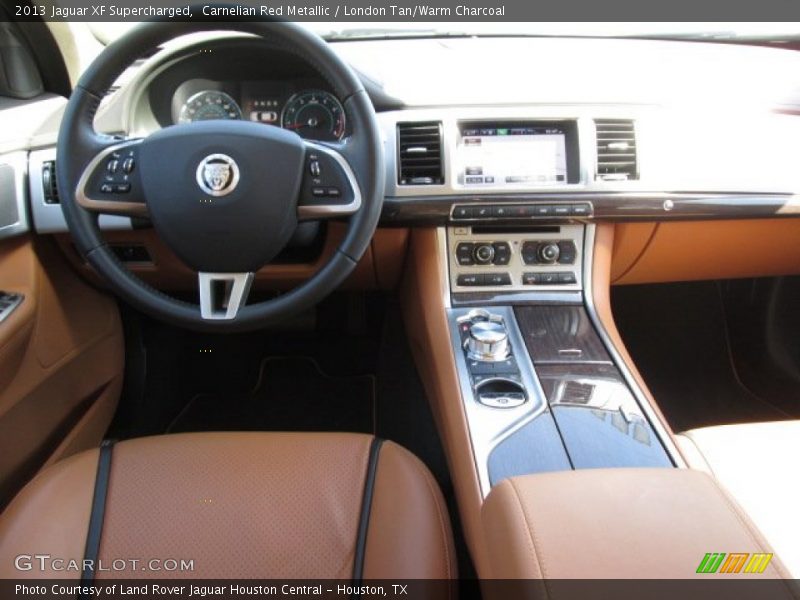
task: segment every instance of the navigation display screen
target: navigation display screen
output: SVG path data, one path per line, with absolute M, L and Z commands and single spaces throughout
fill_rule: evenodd
M 469 187 L 532 187 L 564 184 L 568 182 L 567 138 L 568 134 L 567 127 L 560 123 L 499 124 L 461 123 L 457 147 L 458 173 L 459 183 Z

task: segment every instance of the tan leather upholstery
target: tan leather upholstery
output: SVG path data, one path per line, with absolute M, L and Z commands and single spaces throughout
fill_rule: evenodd
M 98 558 L 107 564 L 116 559 L 193 559 L 194 571 L 146 571 L 126 569 L 96 573 L 97 578 L 282 578 L 351 579 L 372 436 L 340 433 L 205 433 L 162 436 L 121 442 L 113 448 L 106 509 Z M 365 545 L 364 576 L 395 578 L 455 578 L 454 555 L 449 520 L 441 494 L 423 463 L 395 443 L 384 442 L 378 456 L 371 512 Z M 42 553 L 67 559 L 83 560 L 99 451 L 94 450 L 75 456 L 44 471 L 17 497 L 0 519 L 0 577 L 80 577 L 80 572 L 15 571 L 14 556 Z
M 743 513 L 707 474 L 687 469 L 593 469 L 534 475 L 504 480 L 492 490 L 483 507 L 482 517 L 491 563 L 491 572 L 480 575 L 493 578 L 602 579 L 682 579 L 695 577 L 697 567 L 707 552 L 772 552 L 765 541 Z M 783 578 L 788 575 L 778 559 L 773 559 L 761 577 Z
M 721 221 L 684 221 L 649 223 L 619 223 L 615 225 L 616 230 L 611 282 L 615 284 L 632 284 L 660 282 L 759 277 L 800 273 L 800 219 L 748 219 Z M 742 240 L 758 240 L 769 239 L 769 244 L 751 244 L 746 252 L 741 251 Z
M 693 467 L 711 472 L 734 497 L 756 524 L 794 577 L 800 579 L 800 477 L 797 472 L 800 461 L 800 421 L 787 421 L 717 426 L 692 430 L 678 436 L 684 455 Z
M 23 236 L 3 241 L 0 247 L 0 290 L 24 294 L 24 301 L 0 326 L 0 506 L 0 510 L 45 463 L 53 462 L 98 445 L 115 412 L 123 379 L 124 359 L 124 342 L 121 322 L 116 300 L 86 284 L 74 272 L 50 239 Z
M 482 571 L 487 559 L 481 525 L 480 511 L 483 500 L 470 439 L 466 415 L 461 395 L 444 300 L 447 283 L 446 274 L 441 268 L 441 259 L 445 250 L 435 228 L 416 228 L 412 230 L 406 269 L 401 288 L 401 301 L 408 338 L 418 371 L 426 391 L 446 455 L 456 496 L 465 538 L 472 559 L 478 572 Z

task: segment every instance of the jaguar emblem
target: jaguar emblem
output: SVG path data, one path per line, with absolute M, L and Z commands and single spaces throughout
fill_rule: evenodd
M 199 186 L 206 194 L 217 197 L 224 196 L 232 192 L 238 184 L 239 178 L 239 169 L 237 164 L 230 156 L 223 154 L 212 154 L 207 156 L 199 163 L 196 174 L 196 179 Z

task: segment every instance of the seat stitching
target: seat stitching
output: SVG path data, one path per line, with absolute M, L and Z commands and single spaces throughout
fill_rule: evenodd
M 444 524 L 444 517 L 442 513 L 442 508 L 435 492 L 435 488 L 433 487 L 432 476 L 427 469 L 423 469 L 419 463 L 417 457 L 413 456 L 412 462 L 416 470 L 422 474 L 429 492 L 434 502 L 441 536 L 440 539 L 444 551 L 445 561 L 445 567 L 448 583 L 448 592 L 450 589 L 450 581 L 452 577 L 451 566 L 451 561 L 447 541 L 447 529 Z
M 534 529 L 532 520 L 529 516 L 525 506 L 522 501 L 520 492 L 513 478 L 508 480 L 510 484 L 521 512 L 528 532 L 528 536 L 530 543 L 530 548 L 541 572 L 544 586 L 548 597 L 552 597 L 551 591 L 549 587 L 547 575 L 547 570 L 544 564 L 544 557 L 537 547 L 537 537 Z

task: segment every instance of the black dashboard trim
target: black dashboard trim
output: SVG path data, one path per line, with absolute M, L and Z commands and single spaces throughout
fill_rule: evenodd
M 492 223 L 522 225 L 526 223 L 561 222 L 700 220 L 721 220 L 755 218 L 800 217 L 800 195 L 780 193 L 752 193 L 644 192 L 575 192 L 567 193 L 500 194 L 494 195 L 452 195 L 405 197 L 385 197 L 382 221 L 389 224 L 463 225 L 468 226 L 483 223 Z M 496 218 L 455 220 L 450 216 L 454 204 L 479 206 L 503 204 L 589 202 L 593 208 L 593 215 L 585 217 L 560 218 L 500 219 Z

